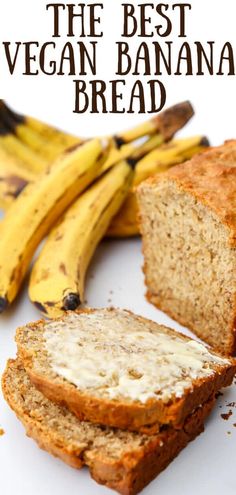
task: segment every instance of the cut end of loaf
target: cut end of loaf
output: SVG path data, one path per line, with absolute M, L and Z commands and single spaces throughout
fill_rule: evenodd
M 233 186 L 236 194 L 236 188 L 231 181 L 231 172 L 210 166 L 205 178 L 201 163 L 205 157 L 196 159 L 200 162 L 200 167 L 189 164 L 180 166 L 178 170 L 166 174 L 162 177 L 142 184 L 139 188 L 138 198 L 140 211 L 140 226 L 143 238 L 144 268 L 146 283 L 148 290 L 148 299 L 160 309 L 182 324 L 195 332 L 198 336 L 223 354 L 233 355 L 236 350 L 235 318 L 236 314 L 236 249 L 232 241 L 234 237 L 233 217 L 226 214 L 229 209 L 224 201 L 226 197 L 229 204 Z M 222 191 L 222 205 L 220 197 L 218 190 Z M 228 182 L 228 190 L 223 188 Z M 219 204 L 219 212 L 216 211 Z

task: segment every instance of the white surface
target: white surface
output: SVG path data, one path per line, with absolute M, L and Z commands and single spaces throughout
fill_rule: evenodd
M 236 400 L 235 384 L 220 398 L 203 434 L 185 449 L 171 465 L 152 483 L 144 490 L 145 495 L 190 495 L 210 495 L 235 494 L 236 479 L 235 472 L 236 442 L 236 413 L 225 422 L 219 415 L 230 410 L 225 404 Z M 23 428 L 0 396 L 0 423 L 6 434 L 0 438 L 0 493 L 4 495 L 51 495 L 55 493 L 59 495 L 104 495 L 112 492 L 92 482 L 85 468 L 78 472 L 40 450 L 31 439 L 26 438 Z M 15 109 L 30 114 L 81 135 L 107 134 L 143 121 L 147 117 L 140 115 L 87 115 L 79 116 L 72 114 L 73 100 L 73 90 L 71 78 L 49 77 L 21 77 L 18 73 L 12 78 L 6 75 L 2 57 L 0 57 L 0 95 L 5 96 Z M 98 250 L 88 276 L 87 289 L 88 305 L 100 307 L 112 305 L 128 308 L 136 312 L 177 329 L 183 329 L 146 302 L 141 266 L 142 262 L 140 240 L 104 242 Z M 196 116 L 180 135 L 207 134 L 213 144 L 220 144 L 224 139 L 236 137 L 236 120 L 235 77 L 170 77 L 167 83 L 167 105 L 189 98 L 195 106 Z M 46 0 L 14 0 L 0 3 L 0 40 L 50 40 L 50 23 L 44 13 Z M 194 10 L 188 25 L 188 35 L 191 40 L 216 40 L 216 47 L 222 46 L 225 40 L 235 41 L 235 23 L 236 7 L 235 0 L 225 0 L 223 4 L 212 0 L 199 0 L 192 3 Z M 0 373 L 4 368 L 7 358 L 15 356 L 14 334 L 17 326 L 38 318 L 40 314 L 28 303 L 26 288 L 11 309 L 0 317 Z M 107 15 L 105 19 L 105 36 L 100 59 L 100 77 L 108 80 L 112 78 L 113 42 L 119 38 L 118 21 L 116 9 L 119 1 L 105 0 Z M 133 40 L 133 49 L 141 42 L 138 38 Z M 176 40 L 176 35 L 169 38 Z
M 186 448 L 163 473 L 144 490 L 143 494 L 176 495 L 207 495 L 211 494 L 220 495 L 224 492 L 228 495 L 235 495 L 235 485 L 236 428 L 232 426 L 236 421 L 236 413 L 226 422 L 219 415 L 230 410 L 225 404 L 236 400 L 236 386 L 232 385 L 217 402 L 217 405 L 207 424 L 206 431 Z M 0 397 L 0 422 L 6 433 L 0 439 L 1 489 L 4 485 L 3 495 L 12 495 L 16 493 L 20 495 L 50 495 L 54 493 L 62 495 L 66 492 L 72 495 L 104 495 L 112 492 L 92 482 L 86 469 L 78 472 L 68 467 L 48 454 L 40 451 L 33 441 L 25 436 L 24 429 Z M 101 307 L 114 305 L 126 308 L 180 330 L 182 328 L 146 302 L 144 295 L 144 287 L 141 269 L 142 259 L 139 240 L 131 241 L 106 241 L 100 247 L 88 275 L 87 298 L 89 306 Z M 16 326 L 38 318 L 39 314 L 28 302 L 26 290 L 8 314 L 1 316 L 1 337 L 0 360 L 2 369 L 7 358 L 15 354 L 14 335 Z

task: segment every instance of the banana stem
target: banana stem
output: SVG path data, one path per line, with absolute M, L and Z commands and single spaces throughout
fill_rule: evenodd
M 116 140 L 119 145 L 125 144 L 140 138 L 146 135 L 159 134 L 163 136 L 163 140 L 166 141 L 170 140 L 178 130 L 179 130 L 191 119 L 194 114 L 193 108 L 190 102 L 186 101 L 187 102 L 182 102 L 169 108 L 150 120 L 137 126 L 130 130 L 123 132 L 116 136 Z
M 81 138 L 75 138 L 27 116 L 20 115 L 10 109 L 3 100 L 0 100 L 0 116 L 1 124 L 5 130 L 5 134 L 13 134 L 19 137 L 18 147 L 14 140 L 14 149 L 16 153 L 19 146 L 19 153 L 22 159 L 21 140 L 30 147 L 39 154 L 43 155 L 43 158 L 48 157 L 48 164 L 58 155 L 67 147 L 85 140 Z M 113 145 L 104 170 L 106 170 L 119 160 L 125 159 L 137 151 L 134 145 L 128 146 L 144 136 L 155 136 L 156 147 L 170 140 L 176 132 L 184 126 L 194 114 L 193 108 L 190 102 L 183 102 L 169 108 L 150 120 L 122 133 L 108 138 Z M 150 146 L 142 152 L 144 154 L 154 148 L 151 139 Z M 40 161 L 32 157 L 32 162 L 36 162 L 36 168 L 40 167 Z M 143 155 L 139 154 L 133 158 L 138 158 Z M 42 141 L 42 146 L 39 145 L 40 137 Z M 53 143 L 58 145 L 53 150 Z M 28 167 L 27 153 L 26 155 L 27 169 Z M 45 169 L 44 161 L 41 168 Z M 40 135 L 35 137 L 35 131 Z M 117 152 L 117 148 L 120 153 Z

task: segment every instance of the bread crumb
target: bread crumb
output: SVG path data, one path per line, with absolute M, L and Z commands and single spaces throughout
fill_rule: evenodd
M 4 435 L 5 431 L 1 428 L 0 429 L 0 436 Z
M 227 413 L 221 414 L 221 416 L 224 420 L 228 420 L 233 413 L 232 414 L 232 410 L 228 410 L 230 411 Z

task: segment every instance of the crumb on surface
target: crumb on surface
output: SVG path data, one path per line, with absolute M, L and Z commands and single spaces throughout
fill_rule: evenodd
M 1 428 L 0 429 L 0 436 L 4 435 L 5 431 Z
M 232 416 L 233 413 L 232 410 L 228 410 L 230 411 L 227 413 L 225 413 L 221 414 L 222 419 L 227 420 L 231 417 L 229 416 Z

